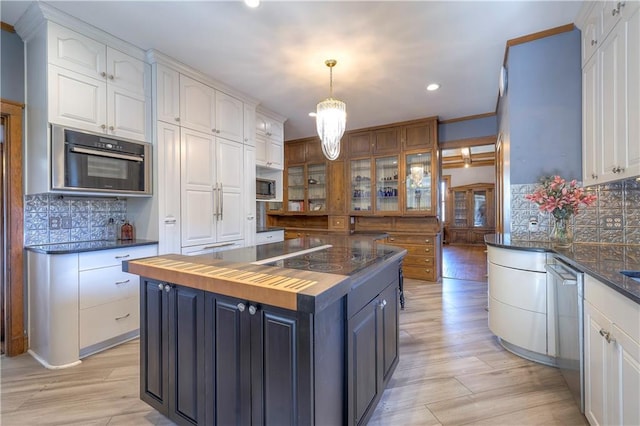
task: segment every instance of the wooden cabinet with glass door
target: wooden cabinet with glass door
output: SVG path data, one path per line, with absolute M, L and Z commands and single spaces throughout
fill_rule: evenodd
M 434 216 L 437 211 L 437 191 L 435 178 L 436 170 L 433 154 L 431 150 L 419 152 L 409 153 L 404 154 L 405 188 L 405 195 L 403 213 L 408 214 L 425 215 Z
M 479 183 L 463 186 L 454 187 L 450 189 L 450 198 L 452 205 L 448 207 L 448 225 L 446 230 L 447 242 L 453 244 L 484 244 L 484 234 L 495 233 L 494 202 L 495 198 L 494 193 L 494 183 Z
M 322 213 L 326 214 L 327 206 L 327 190 L 326 163 L 320 163 L 318 164 L 312 164 L 287 167 L 287 185 L 286 189 L 287 209 L 288 212 L 309 212 Z

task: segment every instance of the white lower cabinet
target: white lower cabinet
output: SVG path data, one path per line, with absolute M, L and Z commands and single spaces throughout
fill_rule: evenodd
M 27 251 L 27 273 L 29 302 L 29 353 L 48 369 L 64 368 L 78 364 L 82 358 L 137 336 L 139 327 L 139 277 L 122 271 L 122 261 L 158 255 L 157 244 L 86 252 L 62 254 L 46 254 Z
M 640 404 L 638 399 L 640 394 L 640 305 L 623 296 L 586 274 L 585 280 L 584 329 L 585 381 L 585 415 L 591 425 L 640 425 Z
M 257 233 L 256 238 L 255 245 L 258 245 L 284 241 L 284 230 L 273 230 L 275 231 L 270 231 Z

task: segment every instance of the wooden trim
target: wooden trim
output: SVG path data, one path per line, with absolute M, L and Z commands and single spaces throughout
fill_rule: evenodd
M 15 33 L 15 28 L 11 25 L 4 22 L 0 21 L 0 29 L 8 32 Z
M 469 138 L 451 141 L 439 142 L 439 149 L 452 149 L 466 147 L 479 146 L 486 145 L 495 144 L 497 140 L 497 134 L 488 136 Z
M 465 121 L 478 119 L 496 116 L 496 112 L 488 112 L 486 113 L 485 113 L 473 115 L 462 117 L 444 120 L 440 120 L 437 124 L 448 124 L 452 123 Z
M 6 266 L 4 297 L 6 309 L 5 316 L 5 355 L 14 356 L 26 352 L 27 346 L 24 319 L 24 300 L 23 229 L 23 189 L 22 140 L 23 106 L 14 102 L 0 100 L 0 111 L 5 120 L 6 129 L 3 155 L 7 172 L 5 176 L 5 187 L 7 191 L 5 200 L 7 233 L 6 237 L 5 256 L 7 261 Z

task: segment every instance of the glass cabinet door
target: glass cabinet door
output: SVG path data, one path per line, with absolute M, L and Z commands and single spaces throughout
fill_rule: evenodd
M 370 159 L 364 159 L 362 160 L 352 160 L 350 164 L 350 190 L 351 196 L 350 211 L 371 211 L 371 193 L 372 189 L 371 180 L 371 164 Z
M 460 191 L 454 191 L 453 203 L 454 217 L 454 221 L 453 226 L 458 227 L 467 227 L 467 205 L 466 190 Z
M 405 212 L 429 212 L 433 210 L 432 199 L 432 157 L 430 151 L 425 153 L 407 154 L 405 164 L 405 186 L 406 190 L 405 207 Z
M 487 219 L 487 196 L 486 191 L 473 191 L 474 215 L 474 227 L 484 227 L 488 226 Z
M 287 172 L 287 210 L 291 212 L 296 212 L 305 211 L 305 193 L 304 170 L 304 166 L 298 166 L 294 167 L 288 167 Z
M 385 157 L 383 158 L 376 158 L 376 211 L 382 212 L 399 211 L 398 192 L 398 157 Z
M 310 164 L 307 170 L 308 211 L 313 212 L 319 212 L 326 211 L 326 166 L 325 164 Z

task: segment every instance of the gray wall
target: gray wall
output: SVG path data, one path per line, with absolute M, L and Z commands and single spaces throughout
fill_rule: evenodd
M 569 32 L 514 46 L 509 49 L 507 68 L 508 72 L 507 107 L 501 110 L 498 118 L 501 131 L 508 129 L 507 139 L 510 146 L 510 184 L 536 183 L 544 175 L 559 174 L 565 178 L 582 180 L 581 135 L 581 50 L 579 29 Z M 508 124 L 501 121 L 508 120 Z
M 0 97 L 3 99 L 24 103 L 24 46 L 20 37 L 15 33 L 0 30 L 0 78 L 1 82 L 0 89 Z
M 439 142 L 443 142 L 478 137 L 494 135 L 497 133 L 497 116 L 487 117 L 438 125 L 438 138 Z

